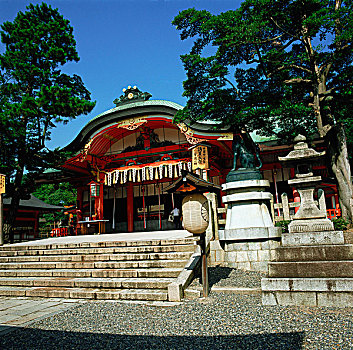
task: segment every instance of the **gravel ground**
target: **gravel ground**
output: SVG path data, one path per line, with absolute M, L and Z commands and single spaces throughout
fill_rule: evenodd
M 275 307 L 263 307 L 259 296 L 212 293 L 208 299 L 188 301 L 176 306 L 163 307 L 114 302 L 89 302 L 2 336 L 0 340 L 0 349 L 161 349 L 308 349 L 353 349 L 353 308 L 336 309 L 332 308 Z
M 258 272 L 250 271 L 246 271 L 225 267 L 217 266 L 215 267 L 209 267 L 209 283 L 210 287 L 215 286 L 226 287 L 230 286 L 233 287 L 256 288 L 261 288 L 261 279 L 266 275 Z M 199 277 L 192 282 L 191 287 L 201 287 Z
M 0 338 L 0 349 L 40 350 L 61 349 L 184 349 L 272 349 L 276 350 L 287 349 L 353 349 L 353 308 L 322 308 L 262 306 L 260 295 L 227 294 L 210 292 L 210 298 L 187 301 L 179 305 L 169 307 L 117 302 L 88 302 L 61 313 L 29 325 L 4 335 Z M 248 287 L 259 287 L 261 274 L 224 268 L 210 268 L 210 278 L 214 285 Z

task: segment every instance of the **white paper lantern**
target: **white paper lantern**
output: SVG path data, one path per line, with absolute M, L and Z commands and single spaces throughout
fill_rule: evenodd
M 201 234 L 205 232 L 208 226 L 209 222 L 209 210 L 207 198 L 203 195 L 199 193 L 195 193 L 187 196 L 183 199 L 182 204 L 183 225 L 186 230 L 194 234 Z

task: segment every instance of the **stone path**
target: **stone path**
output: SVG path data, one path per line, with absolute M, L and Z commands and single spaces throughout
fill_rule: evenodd
M 22 327 L 31 323 L 56 314 L 56 313 L 64 311 L 85 302 L 84 300 L 65 299 L 53 298 L 49 299 L 17 298 L 4 298 L 0 298 L 0 336 L 13 330 L 20 326 Z

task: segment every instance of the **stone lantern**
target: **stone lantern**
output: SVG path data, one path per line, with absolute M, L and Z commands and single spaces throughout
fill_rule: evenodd
M 326 211 L 319 209 L 314 200 L 314 191 L 317 184 L 321 182 L 321 176 L 313 176 L 312 166 L 319 161 L 319 159 L 325 155 L 325 151 L 321 152 L 318 152 L 311 148 L 309 148 L 306 142 L 306 137 L 302 135 L 298 135 L 294 140 L 295 143 L 294 150 L 289 153 L 286 157 L 279 157 L 279 161 L 287 163 L 295 167 L 295 178 L 288 181 L 288 184 L 296 187 L 300 195 L 301 203 L 299 210 L 298 210 L 288 228 L 290 233 L 320 232 L 325 231 L 333 231 L 334 229 L 333 223 L 327 218 Z

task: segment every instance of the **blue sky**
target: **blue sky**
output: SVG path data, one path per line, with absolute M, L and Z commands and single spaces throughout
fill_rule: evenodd
M 44 1 L 58 9 L 63 16 L 69 20 L 74 29 L 74 33 L 81 62 L 67 64 L 64 69 L 67 73 L 80 75 L 86 86 L 92 94 L 92 100 L 96 100 L 96 106 L 89 115 L 79 117 L 65 126 L 59 125 L 52 133 L 52 140 L 46 144 L 49 148 L 62 147 L 71 142 L 86 123 L 95 116 L 113 107 L 113 100 L 122 94 L 122 89 L 129 85 L 138 87 L 143 91 L 149 91 L 152 95 L 152 99 L 165 99 L 184 105 L 186 101 L 182 96 L 183 90 L 182 85 L 185 75 L 179 56 L 190 51 L 191 41 L 180 41 L 179 33 L 171 24 L 174 17 L 181 11 L 188 8 L 205 9 L 215 14 L 237 8 L 240 4 L 241 0 L 84 0 L 48 0 Z M 0 0 L 0 23 L 13 20 L 18 11 L 25 11 L 26 6 L 31 2 L 35 4 L 43 1 Z

